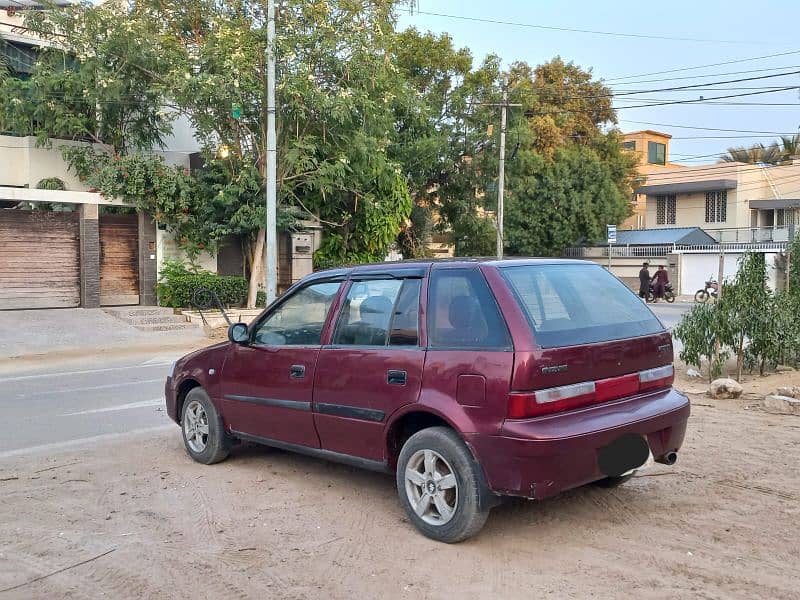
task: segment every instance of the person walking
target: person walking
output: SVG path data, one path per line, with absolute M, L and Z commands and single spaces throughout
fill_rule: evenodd
M 639 273 L 639 279 L 640 283 L 639 296 L 647 302 L 647 299 L 651 282 L 651 277 L 649 271 L 649 263 L 644 262 L 641 269 Z
M 659 299 L 663 299 L 666 286 L 669 282 L 668 273 L 663 265 L 660 265 L 653 278 L 655 301 Z

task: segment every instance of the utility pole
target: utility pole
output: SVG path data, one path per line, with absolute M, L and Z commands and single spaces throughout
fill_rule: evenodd
M 277 153 L 276 130 L 275 73 L 275 0 L 268 0 L 267 5 L 267 146 L 265 186 L 266 190 L 266 208 L 265 269 L 266 277 L 265 286 L 266 300 L 267 306 L 277 298 Z
M 504 219 L 504 194 L 505 160 L 506 132 L 507 122 L 508 94 L 508 88 L 507 81 L 504 77 L 502 84 L 503 90 L 502 94 L 501 115 L 500 148 L 497 205 L 496 247 L 497 259 L 503 258 L 504 248 L 504 237 L 503 233 Z

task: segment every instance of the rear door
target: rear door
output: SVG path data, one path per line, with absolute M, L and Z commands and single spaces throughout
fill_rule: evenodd
M 400 407 L 417 401 L 420 390 L 425 353 L 419 342 L 420 296 L 422 279 L 418 277 L 409 278 L 389 277 L 360 280 L 357 275 L 347 291 L 331 342 L 321 350 L 315 375 L 314 402 L 314 417 L 322 448 L 372 460 L 383 460 L 383 430 L 387 417 Z
M 529 353 L 518 353 L 516 371 L 512 387 L 516 390 L 538 390 L 587 382 L 593 382 L 649 370 L 671 364 L 673 359 L 671 337 L 646 305 L 618 280 L 598 265 L 577 263 L 535 264 L 500 267 L 500 271 L 526 317 L 533 332 L 537 349 Z

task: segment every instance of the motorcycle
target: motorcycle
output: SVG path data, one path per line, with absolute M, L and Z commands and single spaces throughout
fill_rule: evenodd
M 664 299 L 669 303 L 674 303 L 675 299 L 675 296 L 672 284 L 667 282 L 664 287 Z M 655 290 L 655 286 L 651 282 L 649 289 L 647 297 L 647 302 L 656 302 Z
M 705 282 L 705 287 L 697 291 L 694 297 L 695 301 L 701 303 L 705 303 L 711 298 L 717 299 L 719 291 L 719 284 L 713 277 Z

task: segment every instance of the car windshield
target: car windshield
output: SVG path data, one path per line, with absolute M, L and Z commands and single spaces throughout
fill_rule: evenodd
M 648 308 L 620 281 L 600 266 L 589 264 L 545 264 L 541 265 L 524 265 L 500 268 L 523 309 L 534 332 L 537 343 L 544 348 L 579 345 L 649 335 L 663 331 L 663 326 Z

